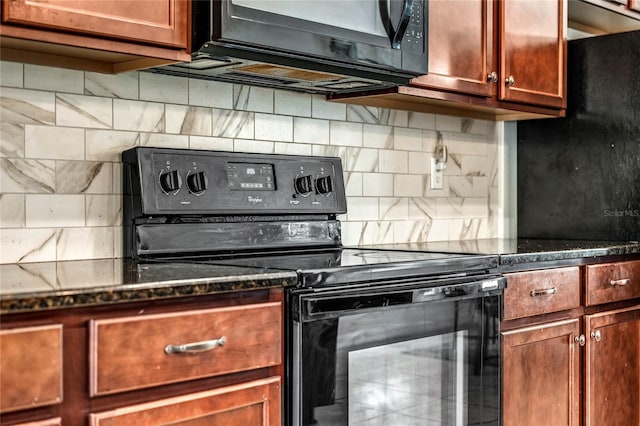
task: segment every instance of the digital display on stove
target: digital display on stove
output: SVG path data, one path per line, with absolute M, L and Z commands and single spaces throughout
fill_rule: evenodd
M 229 162 L 227 165 L 227 173 L 229 188 L 230 190 L 249 191 L 274 191 L 276 188 L 274 173 L 274 166 L 270 164 Z

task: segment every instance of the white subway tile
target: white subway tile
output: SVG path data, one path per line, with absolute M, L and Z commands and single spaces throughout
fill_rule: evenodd
M 329 144 L 329 120 L 310 119 L 306 118 L 294 117 L 293 125 L 294 133 L 293 137 L 295 142 L 309 143 L 314 144 Z
M 392 149 L 394 141 L 393 134 L 393 127 L 389 126 L 375 125 L 365 124 L 363 128 L 363 145 L 367 147 L 375 148 Z
M 166 105 L 166 132 L 169 133 L 204 136 L 211 136 L 212 132 L 212 114 L 210 108 L 199 107 L 178 105 Z
M 86 195 L 86 226 L 122 226 L 122 207 L 121 196 L 113 195 Z
M 449 190 L 450 196 L 458 198 L 470 197 L 474 195 L 473 182 L 473 178 L 466 176 L 449 176 L 447 177 L 449 184 Z
M 73 194 L 88 193 L 109 194 L 113 192 L 113 163 L 103 162 L 75 161 L 56 161 L 55 186 L 55 190 L 57 194 Z
M 346 164 L 346 147 L 339 146 L 325 145 L 313 145 L 312 148 L 313 155 L 316 156 L 336 157 L 340 158 L 343 165 Z
M 431 114 L 416 112 L 408 112 L 408 127 L 420 129 L 435 129 L 435 115 Z
M 122 185 L 123 185 L 122 177 L 123 171 L 122 163 L 112 163 L 112 172 L 113 176 L 112 183 L 113 181 L 112 188 L 113 188 L 112 193 L 116 195 L 122 195 L 123 191 Z
M 289 142 L 293 141 L 293 117 L 268 114 L 255 113 L 255 139 Z
M 427 130 L 423 130 L 422 135 L 422 146 L 421 151 L 429 153 L 434 153 L 437 143 L 438 136 L 438 132 L 434 131 Z
M 112 127 L 114 111 L 113 108 L 113 100 L 109 98 L 94 97 L 90 96 L 65 94 L 56 94 L 56 125 L 61 126 L 96 128 L 108 129 Z
M 0 263 L 37 262 L 56 261 L 56 241 L 57 231 L 54 229 L 3 229 L 0 233 Z
M 487 176 L 489 166 L 488 162 L 487 157 L 483 156 L 467 155 L 461 155 L 461 171 L 462 175 L 469 176 Z
M 350 221 L 346 221 L 342 220 L 342 239 L 343 245 L 348 246 L 355 246 L 359 244 L 363 229 L 363 222 Z
M 462 209 L 460 217 L 465 218 L 484 218 L 488 217 L 488 198 L 471 198 L 465 198 L 462 204 Z
M 462 217 L 462 205 L 465 199 L 461 198 L 438 198 L 436 201 L 436 210 L 438 219 L 452 219 Z
M 399 197 L 419 197 L 423 195 L 424 189 L 423 178 L 419 175 L 397 174 L 394 177 L 394 196 Z
M 408 152 L 404 151 L 380 150 L 379 153 L 379 166 L 378 170 L 381 172 L 394 173 L 408 173 L 409 169 L 408 162 Z
M 274 148 L 274 153 L 278 154 L 293 155 L 312 155 L 312 146 L 308 144 L 292 143 L 286 143 L 276 142 Z
M 51 159 L 84 160 L 84 141 L 85 133 L 84 129 L 60 127 L 26 125 L 24 134 L 25 138 L 25 157 L 37 159 Z
M 189 136 L 185 135 L 175 135 L 163 133 L 140 133 L 139 144 L 141 146 L 159 147 L 168 148 L 176 148 L 187 149 L 189 146 Z
M 446 219 L 436 219 L 432 221 L 432 222 L 427 239 L 428 242 L 435 241 L 445 241 L 451 239 L 453 239 L 450 233 L 450 220 Z
M 347 216 L 349 221 L 355 221 L 378 220 L 379 216 L 378 202 L 378 198 L 374 197 L 352 197 L 347 200 L 348 207 L 347 208 Z
M 288 115 L 299 117 L 311 117 L 311 95 L 303 93 L 292 92 L 283 90 L 275 90 L 275 108 L 274 112 L 277 114 Z
M 402 110 L 394 110 L 383 108 L 381 108 L 379 112 L 379 124 L 394 126 L 403 127 L 408 127 L 408 111 Z
M 31 90 L 8 88 L 3 87 L 0 91 L 0 123 L 15 124 L 43 124 L 52 125 L 56 120 L 56 98 L 54 93 Z
M 235 110 L 249 111 L 267 113 L 274 113 L 274 90 L 269 88 L 246 86 L 248 85 L 237 85 L 238 84 L 232 86 L 234 95 L 233 106 Z
M 436 198 L 416 197 L 411 197 L 408 202 L 409 203 L 408 210 L 408 219 L 413 220 L 423 220 L 432 219 L 437 216 L 436 211 Z
M 197 79 L 189 79 L 189 105 L 212 107 L 227 109 L 233 109 L 233 84 L 221 82 Z
M 363 173 L 349 172 L 345 172 L 345 191 L 347 197 L 355 197 L 363 195 Z
M 85 199 L 84 195 L 71 195 L 49 194 L 44 195 L 36 194 L 28 194 L 25 199 L 26 203 L 26 228 L 32 228 L 55 227 L 80 227 L 85 226 Z
M 238 152 L 257 153 L 274 153 L 274 142 L 268 141 L 251 140 L 241 139 L 234 139 L 234 151 Z
M 108 227 L 87 227 L 85 228 L 65 228 L 60 230 L 56 246 L 56 256 L 59 261 L 89 259 L 112 258 L 114 253 L 114 228 Z
M 24 88 L 49 91 L 84 94 L 84 73 L 81 71 L 44 66 L 24 64 Z
M 462 175 L 462 155 L 460 154 L 448 152 L 447 166 L 444 171 L 445 176 L 458 176 Z
M 394 176 L 392 174 L 376 173 L 363 173 L 363 196 L 393 196 L 394 188 L 393 184 L 394 180 Z
M 414 174 L 426 174 L 430 172 L 431 159 L 431 155 L 429 153 L 421 152 L 409 152 L 409 173 Z
M 461 121 L 461 129 L 462 133 L 465 133 L 481 135 L 487 135 L 489 131 L 489 122 L 484 120 L 473 119 L 467 118 L 463 118 Z
M 346 148 L 346 160 L 343 166 L 344 170 L 366 172 L 377 172 L 379 159 L 378 150 L 365 148 L 350 148 Z
M 439 115 L 435 115 L 435 129 L 440 131 L 453 132 L 462 132 L 462 119 L 459 117 L 453 116 Z
M 362 124 L 337 121 L 330 121 L 330 144 L 342 146 L 362 146 L 363 138 L 363 129 Z
M 51 160 L 36 160 L 14 159 L 0 158 L 0 193 L 50 193 L 54 192 L 55 184 L 55 162 Z
M 460 240 L 477 239 L 478 237 L 480 221 L 476 219 L 455 219 L 449 221 L 449 239 L 454 240 Z
M 346 120 L 346 104 L 328 102 L 323 95 L 314 95 L 312 98 L 312 117 L 331 120 Z
M 0 194 L 0 228 L 23 228 L 25 225 L 25 194 Z
M 393 222 L 389 221 L 369 221 L 364 223 L 360 238 L 358 244 L 389 244 L 394 242 L 394 233 Z
M 168 103 L 187 104 L 189 100 L 189 96 L 188 79 L 182 77 L 146 72 L 139 72 L 139 99 L 144 101 L 163 102 Z
M 212 118 L 213 122 L 212 127 L 212 136 L 231 138 L 254 139 L 254 130 L 255 114 L 251 112 L 229 110 L 213 108 L 212 111 Z
M 398 243 L 415 242 L 422 242 L 427 241 L 430 230 L 432 226 L 432 222 L 429 220 L 419 220 L 415 221 L 393 221 L 394 229 L 394 242 Z
M 25 156 L 25 134 L 24 125 L 4 123 L 0 125 L 0 157 L 20 158 Z
M 163 132 L 165 128 L 165 107 L 162 103 L 115 99 L 113 102 L 113 129 L 124 130 L 154 132 Z
M 486 156 L 488 153 L 488 148 L 489 144 L 486 138 L 473 135 L 469 135 L 458 133 L 452 133 L 442 132 L 443 141 L 447 145 L 449 153 L 453 153 L 465 155 L 471 155 Z
M 86 160 L 93 161 L 106 161 L 117 162 L 121 161 L 121 152 L 125 150 L 139 145 L 140 134 L 136 132 L 131 132 L 107 130 L 92 130 L 88 129 L 86 132 Z
M 409 204 L 407 198 L 398 198 L 384 197 L 379 199 L 380 217 L 381 220 L 407 220 L 409 217 Z
M 122 258 L 124 254 L 123 251 L 123 227 L 114 227 L 113 230 L 114 237 L 113 246 L 113 258 Z M 118 273 L 115 277 L 121 277 L 123 273 Z M 120 272 L 119 270 L 115 272 Z
M 11 87 L 22 88 L 24 83 L 24 67 L 22 63 L 11 62 L 7 61 L 0 61 L 0 86 L 7 87 Z
M 346 116 L 347 121 L 353 122 L 368 123 L 375 124 L 379 123 L 379 110 L 377 107 L 373 107 L 351 104 L 346 105 Z
M 422 151 L 422 142 L 423 134 L 422 130 L 396 127 L 394 129 L 394 148 L 398 150 L 418 151 Z
M 479 176 L 472 176 L 473 184 L 473 191 L 472 196 L 477 197 L 485 197 L 485 198 L 489 196 L 489 180 L 487 177 Z
M 194 149 L 199 149 L 221 151 L 233 151 L 233 139 L 229 138 L 208 137 L 194 136 L 189 136 L 189 148 Z
M 89 72 L 85 72 L 84 81 L 84 94 L 94 96 L 125 99 L 139 99 L 139 73 L 136 71 L 117 74 L 108 74 Z

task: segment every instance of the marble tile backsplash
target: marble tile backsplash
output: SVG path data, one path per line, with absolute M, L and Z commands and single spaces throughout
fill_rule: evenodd
M 122 208 L 120 151 L 136 146 L 149 146 L 251 152 L 339 156 L 343 162 L 348 199 L 348 213 L 342 217 L 344 244 L 394 243 L 499 237 L 498 217 L 500 184 L 498 173 L 499 146 L 497 124 L 479 120 L 326 102 L 321 96 L 139 72 L 107 75 L 0 61 L 0 233 L 0 263 L 106 258 L 121 257 Z M 449 154 L 443 190 L 430 190 L 429 162 L 439 137 L 448 146 Z

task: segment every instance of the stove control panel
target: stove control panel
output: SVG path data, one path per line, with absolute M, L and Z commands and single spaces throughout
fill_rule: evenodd
M 188 150 L 139 147 L 122 152 L 125 190 L 139 197 L 139 210 L 145 215 L 164 214 L 286 214 L 309 213 L 338 214 L 347 212 L 341 162 L 339 158 Z

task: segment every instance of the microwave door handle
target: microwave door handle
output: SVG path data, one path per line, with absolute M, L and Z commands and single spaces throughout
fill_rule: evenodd
M 413 0 L 405 0 L 401 17 L 396 31 L 392 40 L 392 49 L 400 49 L 402 41 L 409 24 L 413 10 Z
M 378 3 L 381 20 L 390 42 L 394 43 L 393 42 L 395 35 L 395 31 L 392 24 L 389 14 L 389 0 L 378 0 Z

